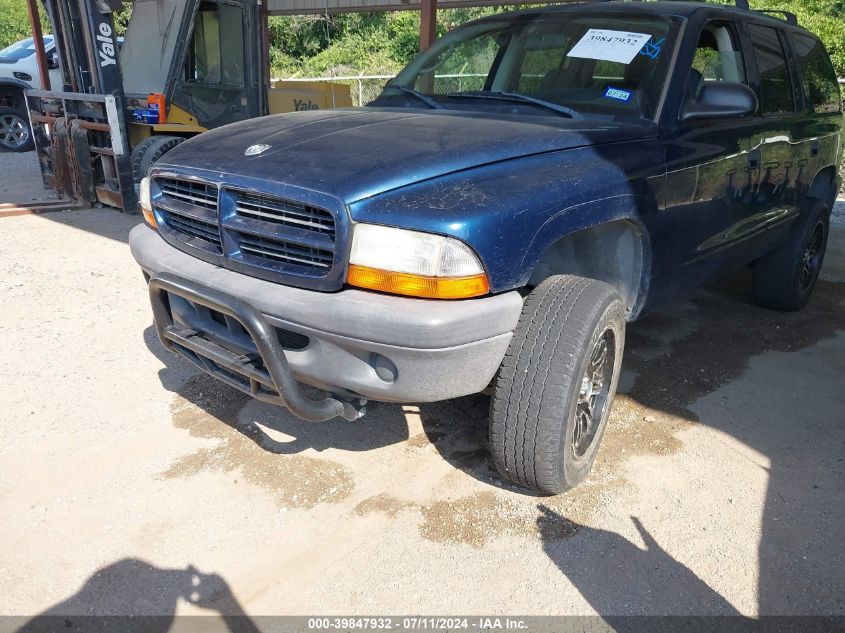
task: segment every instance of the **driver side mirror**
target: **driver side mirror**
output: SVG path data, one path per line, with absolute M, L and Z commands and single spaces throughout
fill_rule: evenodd
M 725 118 L 738 118 L 752 115 L 757 111 L 758 101 L 756 95 L 753 90 L 744 84 L 723 82 L 705 82 L 701 87 L 696 99 L 685 103 L 681 115 L 681 121 L 718 119 Z
M 47 57 L 47 63 L 48 69 L 59 69 L 59 59 L 57 51 L 53 50 Z

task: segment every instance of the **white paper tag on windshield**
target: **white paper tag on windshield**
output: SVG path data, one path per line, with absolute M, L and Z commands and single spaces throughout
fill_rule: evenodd
M 568 57 L 584 58 L 610 61 L 625 64 L 629 64 L 651 37 L 649 34 L 636 33 L 602 29 L 589 29 L 586 33 L 568 53 Z

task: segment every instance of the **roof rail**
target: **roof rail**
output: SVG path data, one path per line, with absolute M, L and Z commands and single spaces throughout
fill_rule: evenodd
M 779 17 L 788 23 L 788 24 L 797 26 L 798 24 L 797 16 L 791 12 L 781 10 L 767 9 L 751 9 L 749 5 L 749 0 L 734 0 L 734 3 L 737 8 L 763 14 L 771 15 L 774 17 Z
M 797 16 L 791 12 L 781 10 L 765 9 L 755 9 L 754 12 L 773 15 L 775 17 L 779 17 L 786 21 L 788 24 L 797 26 L 798 24 Z M 747 0 L 739 0 L 744 2 Z

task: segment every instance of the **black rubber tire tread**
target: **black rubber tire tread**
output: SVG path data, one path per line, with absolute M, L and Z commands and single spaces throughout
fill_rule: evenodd
M 15 115 L 21 118 L 26 124 L 29 129 L 29 136 L 27 141 L 25 144 L 18 147 L 9 147 L 5 145 L 0 145 L 0 151 L 19 153 L 30 151 L 34 149 L 34 139 L 33 132 L 29 124 L 29 119 L 27 113 L 17 108 L 6 106 L 0 106 L 0 116 L 5 115 Z
M 181 143 L 186 139 L 180 137 L 165 135 L 157 135 L 146 138 L 132 149 L 131 156 L 131 163 L 133 178 L 137 187 L 142 179 L 148 174 L 150 167 L 166 153 Z
M 754 265 L 754 295 L 757 303 L 763 307 L 780 311 L 796 311 L 804 307 L 812 294 L 816 282 L 805 292 L 800 292 L 800 267 L 801 259 L 812 231 L 820 220 L 824 225 L 824 239 L 822 249 L 822 265 L 829 232 L 829 224 L 830 208 L 826 202 L 814 198 L 808 206 L 808 210 L 793 229 L 787 241 L 776 249 L 756 261 Z
M 595 329 L 603 316 L 611 308 L 619 323 L 616 366 L 612 380 L 611 400 L 615 388 L 624 342 L 624 310 L 621 298 L 611 286 L 595 280 L 565 275 L 549 278 L 534 289 L 526 299 L 520 320 L 495 382 L 490 411 L 489 440 L 494 463 L 503 476 L 517 484 L 547 494 L 556 494 L 571 488 L 581 481 L 567 481 L 562 464 L 564 450 L 561 445 L 570 411 L 577 400 L 577 383 Z M 582 479 L 589 470 L 596 453 L 593 447 L 592 453 Z M 604 428 L 600 428 L 595 444 L 597 448 Z

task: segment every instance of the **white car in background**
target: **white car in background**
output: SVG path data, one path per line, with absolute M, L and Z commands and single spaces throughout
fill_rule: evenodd
M 27 89 L 42 89 L 35 53 L 34 38 L 27 38 L 11 45 L 0 51 L 0 149 L 18 152 L 31 150 L 33 146 L 32 134 L 29 124 L 23 93 Z M 48 63 L 52 90 L 62 90 L 62 79 L 53 37 L 47 33 L 44 37 L 45 52 Z

